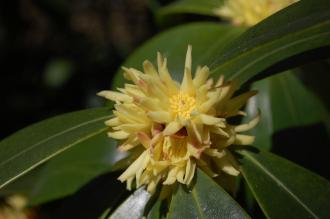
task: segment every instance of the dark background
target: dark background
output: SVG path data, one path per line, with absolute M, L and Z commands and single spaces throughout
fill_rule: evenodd
M 0 1 L 0 62 L 1 70 L 0 81 L 1 103 L 1 121 L 0 139 L 30 124 L 55 115 L 71 111 L 92 107 L 102 106 L 103 100 L 95 95 L 98 91 L 109 87 L 113 74 L 131 51 L 156 33 L 156 28 L 153 22 L 152 6 L 156 7 L 161 4 L 145 0 L 19 0 L 14 1 Z

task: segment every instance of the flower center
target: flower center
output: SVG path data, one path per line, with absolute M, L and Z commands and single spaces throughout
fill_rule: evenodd
M 173 96 L 169 99 L 170 103 L 170 107 L 175 116 L 181 116 L 185 118 L 185 119 L 189 119 L 190 118 L 190 114 L 193 110 L 195 108 L 196 104 L 195 98 L 187 94 L 179 92 L 181 93 L 178 94 Z

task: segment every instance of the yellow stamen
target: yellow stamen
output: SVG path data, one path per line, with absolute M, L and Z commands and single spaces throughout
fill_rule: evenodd
M 180 116 L 181 116 L 186 119 L 189 119 L 190 117 L 190 113 L 194 110 L 196 106 L 196 102 L 195 98 L 185 93 L 184 93 L 181 92 L 176 95 L 172 96 L 169 101 L 170 101 L 170 107 L 175 116 L 175 117 Z

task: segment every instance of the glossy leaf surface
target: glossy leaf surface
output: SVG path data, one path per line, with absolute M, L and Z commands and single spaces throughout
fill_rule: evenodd
M 144 188 L 145 187 L 142 187 L 138 189 L 130 196 L 113 212 L 109 218 L 110 219 L 124 219 L 128 218 L 133 219 L 141 219 L 144 213 L 145 207 L 151 197 L 151 194 L 147 192 Z
M 268 218 L 329 218 L 330 214 L 329 210 L 330 206 L 330 183 L 323 178 L 289 161 L 268 152 L 259 151 L 257 152 L 251 152 L 247 150 L 238 150 L 240 157 L 242 174 L 250 187 L 263 211 Z
M 245 212 L 232 198 L 229 194 L 228 194 L 217 184 L 202 171 L 198 170 L 197 175 L 196 183 L 193 187 L 191 191 L 186 191 L 183 186 L 179 186 L 177 191 L 172 198 L 170 209 L 167 218 L 171 219 L 182 218 L 250 218 Z
M 123 66 L 129 67 L 133 67 L 137 69 L 142 69 L 142 62 L 147 59 L 156 64 L 156 56 L 158 51 L 168 58 L 168 66 L 171 74 L 175 79 L 180 81 L 183 73 L 185 56 L 188 44 L 193 45 L 192 58 L 193 70 L 199 65 L 204 65 L 208 63 L 222 47 L 241 34 L 245 29 L 222 25 L 217 23 L 206 22 L 204 23 L 195 23 L 179 26 L 159 34 L 143 45 L 139 48 L 124 62 Z M 112 86 L 114 88 L 123 86 L 124 80 L 122 74 L 122 70 L 120 69 L 115 76 Z
M 330 1 L 326 0 L 304 0 L 292 5 L 269 17 L 250 29 L 240 37 L 227 46 L 216 55 L 210 66 L 214 73 L 228 75 L 228 78 L 234 78 L 243 83 L 260 73 L 271 66 L 292 56 L 317 48 L 330 45 Z
M 249 101 L 246 110 L 247 114 L 252 116 L 257 114 L 259 108 L 261 112 L 261 122 L 249 132 L 257 137 L 254 145 L 260 148 L 270 150 L 272 145 L 272 139 L 274 134 L 280 131 L 288 128 L 292 128 L 321 123 L 325 124 L 329 124 L 329 116 L 326 109 L 320 100 L 318 100 L 317 96 L 308 89 L 295 74 L 295 71 L 287 71 L 287 72 L 272 76 L 256 82 L 252 85 L 251 89 L 258 91 L 258 94 Z
M 104 123 L 105 120 L 111 117 L 111 112 L 105 108 L 99 109 L 92 109 L 66 114 L 42 121 L 19 131 L 0 142 L 0 188 L 11 182 L 26 173 L 58 154 L 77 144 L 85 141 L 103 132 L 107 129 Z
M 51 200 L 60 198 L 72 194 L 92 179 L 110 170 L 113 164 L 122 157 L 122 153 L 117 152 L 116 147 L 116 141 L 107 137 L 106 132 L 101 132 L 101 133 L 74 147 L 69 149 L 61 154 L 61 156 L 56 157 L 48 162 L 42 168 L 40 176 L 35 183 L 34 187 L 29 196 L 30 196 L 29 203 L 32 205 L 37 205 Z
M 316 3 L 312 0 L 305 0 L 297 3 L 271 16 L 250 29 L 238 38 L 234 37 L 239 35 L 238 30 L 243 31 L 235 27 L 225 26 L 215 23 L 203 23 L 180 26 L 164 32 L 156 36 L 133 53 L 124 64 L 124 66 L 141 69 L 142 62 L 147 58 L 155 63 L 157 50 L 161 52 L 168 57 L 169 63 L 169 69 L 172 75 L 178 80 L 181 78 L 183 70 L 183 62 L 187 45 L 192 43 L 193 49 L 193 63 L 195 68 L 198 65 L 208 65 L 215 75 L 224 74 L 227 79 L 236 79 L 243 83 L 258 75 L 259 76 L 267 69 L 296 55 L 296 63 L 287 65 L 289 67 L 305 60 L 299 54 L 330 45 L 330 2 L 326 0 L 320 0 Z M 123 83 L 120 70 L 115 79 L 113 87 L 117 87 Z

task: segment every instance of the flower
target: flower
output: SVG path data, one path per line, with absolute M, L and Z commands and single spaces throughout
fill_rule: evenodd
M 269 16 L 286 7 L 298 1 L 299 0 L 225 0 L 224 5 L 214 11 L 215 14 L 219 16 L 229 20 L 235 25 L 252 26 L 258 23 L 262 20 Z
M 10 195 L 12 196 L 5 197 L 4 200 L 0 201 L 0 219 L 23 219 L 34 218 L 34 212 L 30 210 L 26 210 L 27 202 L 27 198 L 20 195 Z
M 124 88 L 120 88 L 116 91 L 100 91 L 99 95 L 115 102 L 114 117 L 105 122 L 110 128 L 108 136 L 122 141 L 118 150 L 125 151 L 134 151 L 132 157 L 137 158 L 119 178 L 122 182 L 126 181 L 129 190 L 135 178 L 136 186 L 147 185 L 147 190 L 153 192 L 160 181 L 164 185 L 170 185 L 176 182 L 189 185 L 193 178 L 197 166 L 213 177 L 217 176 L 222 171 L 231 175 L 238 175 L 239 171 L 233 157 L 227 147 L 233 144 L 240 145 L 250 145 L 254 140 L 253 136 L 238 134 L 255 126 L 259 120 L 259 116 L 257 116 L 247 124 L 234 126 L 228 123 L 228 118 L 239 115 L 246 115 L 240 109 L 250 97 L 255 95 L 256 91 L 249 91 L 238 96 L 232 97 L 238 86 L 234 81 L 225 82 L 222 75 L 216 83 L 212 79 L 208 79 L 210 71 L 207 66 L 197 68 L 194 79 L 192 78 L 191 67 L 192 59 L 191 55 L 192 47 L 188 46 L 186 57 L 183 80 L 181 84 L 173 80 L 167 68 L 167 60 L 158 52 L 158 70 L 147 59 L 143 64 L 144 73 L 133 68 L 123 68 L 125 78 L 133 82 L 133 84 L 125 84 Z

